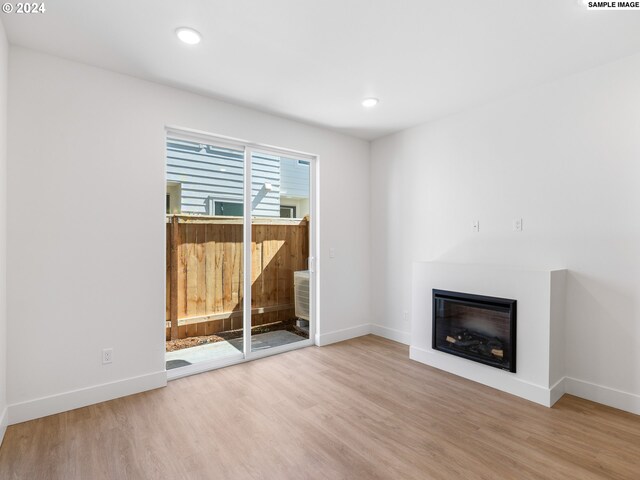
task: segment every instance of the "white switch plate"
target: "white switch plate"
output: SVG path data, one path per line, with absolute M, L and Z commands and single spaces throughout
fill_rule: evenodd
M 521 218 L 519 219 L 515 219 L 513 222 L 513 230 L 516 231 L 522 231 L 523 229 L 523 222 Z
M 335 258 L 335 250 L 334 248 L 330 248 L 329 251 L 329 257 L 331 258 Z
M 472 223 L 472 228 L 474 232 L 478 233 L 480 228 L 479 221 L 477 220 Z

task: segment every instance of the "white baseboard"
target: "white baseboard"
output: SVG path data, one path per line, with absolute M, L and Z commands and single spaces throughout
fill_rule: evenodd
M 166 370 L 149 374 L 71 391 L 14 404 L 8 406 L 8 422 L 10 425 L 67 411 L 133 394 L 166 386 L 167 382 Z
M 407 345 L 409 345 L 411 341 L 411 333 L 383 326 L 376 324 L 371 324 L 371 333 L 378 336 L 401 343 Z
M 320 346 L 324 346 L 365 335 L 370 334 L 371 332 L 371 324 L 362 324 L 357 326 L 326 333 L 322 334 L 316 335 L 316 345 Z
M 479 364 L 470 364 L 466 361 L 450 355 L 435 351 L 414 346 L 410 346 L 410 358 L 433 367 L 514 395 L 518 396 L 547 407 L 551 406 L 552 394 L 551 389 L 540 386 L 518 378 L 513 374 Z
M 5 407 L 2 412 L 2 413 L 0 417 L 0 445 L 1 447 L 4 437 L 8 424 L 8 409 L 9 408 Z
M 565 376 L 549 388 L 527 382 L 512 376 L 500 376 L 500 371 L 493 372 L 480 365 L 476 366 L 458 365 L 457 359 L 447 358 L 443 360 L 441 353 L 411 345 L 410 354 L 411 359 L 468 379 L 529 400 L 548 407 L 553 406 L 565 393 L 631 413 L 640 415 L 640 395 L 631 393 Z
M 548 406 L 553 406 L 566 392 L 566 385 L 565 383 L 566 377 L 563 378 L 556 382 L 550 389 L 550 405 Z
M 563 379 L 566 393 L 595 402 L 635 414 L 640 415 L 640 395 L 635 394 L 588 382 L 569 377 Z
M 316 345 L 320 346 L 324 346 L 357 337 L 369 334 L 376 335 L 394 341 L 408 345 L 410 344 L 410 333 L 390 328 L 376 324 L 362 324 L 357 326 L 326 333 L 320 335 L 316 335 L 315 340 Z

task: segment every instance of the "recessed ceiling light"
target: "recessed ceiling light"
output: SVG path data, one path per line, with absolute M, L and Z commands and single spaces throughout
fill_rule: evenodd
M 376 106 L 379 102 L 380 101 L 376 98 L 370 97 L 371 98 L 367 98 L 362 101 L 362 105 L 365 107 L 372 107 Z
M 194 45 L 200 43 L 201 39 L 200 33 L 193 29 L 188 27 L 181 27 L 176 30 L 176 34 L 181 41 L 185 43 L 190 45 Z

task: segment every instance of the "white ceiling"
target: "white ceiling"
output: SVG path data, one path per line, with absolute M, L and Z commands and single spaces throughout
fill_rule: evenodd
M 46 14 L 1 15 L 11 43 L 182 88 L 370 139 L 433 119 L 640 51 L 640 11 L 587 11 L 578 0 L 101 0 L 45 0 Z M 203 33 L 203 41 L 198 47 L 181 44 L 173 33 L 178 26 L 190 26 Z M 361 99 L 370 96 L 380 97 L 380 104 L 371 110 L 362 108 Z

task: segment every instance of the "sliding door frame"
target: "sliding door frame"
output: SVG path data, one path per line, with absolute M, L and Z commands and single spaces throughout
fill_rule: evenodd
M 244 355 L 247 360 L 251 360 L 308 346 L 314 345 L 316 325 L 315 324 L 316 287 L 315 229 L 315 202 L 315 171 L 317 157 L 272 147 L 249 144 L 245 150 L 245 171 L 249 170 L 248 180 L 245 184 L 245 193 L 244 204 L 245 212 L 252 212 L 252 187 L 253 183 L 251 173 L 252 157 L 254 153 L 260 153 L 298 160 L 309 161 L 310 172 L 309 179 L 309 209 L 310 213 L 309 232 L 309 247 L 308 268 L 310 273 L 309 335 L 308 339 L 289 344 L 258 351 L 252 351 L 251 346 L 251 283 L 252 273 L 251 268 L 252 262 L 251 251 L 253 215 L 249 214 L 244 217 L 245 226 L 244 235 L 244 271 L 250 273 L 244 276 L 244 298 L 243 313 Z
M 317 172 L 318 156 L 300 151 L 251 142 L 190 129 L 167 126 L 165 130 L 165 143 L 169 137 L 200 142 L 244 151 L 243 200 L 244 210 L 243 225 L 243 352 L 220 360 L 205 361 L 167 371 L 167 379 L 171 380 L 235 364 L 314 345 L 317 331 L 318 279 L 316 250 L 317 246 Z M 264 153 L 287 158 L 308 161 L 310 169 L 309 182 L 309 210 L 310 214 L 309 231 L 309 249 L 308 268 L 310 273 L 309 338 L 293 343 L 255 352 L 251 350 L 252 274 L 251 268 L 252 262 L 252 187 L 253 183 L 252 172 L 252 156 L 254 152 Z

